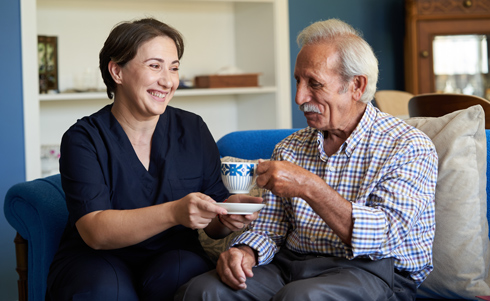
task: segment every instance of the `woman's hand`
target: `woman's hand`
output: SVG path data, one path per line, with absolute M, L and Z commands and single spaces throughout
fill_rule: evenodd
M 222 224 L 228 228 L 233 231 L 238 231 L 249 225 L 253 221 L 258 218 L 258 212 L 254 212 L 253 214 L 245 215 L 238 215 L 234 214 L 230 215 L 220 215 L 219 218 Z M 260 197 L 254 197 L 247 195 L 233 195 L 228 198 L 227 202 L 232 203 L 262 203 L 263 199 Z
M 176 219 L 176 223 L 192 229 L 203 229 L 215 218 L 217 214 L 227 214 L 226 209 L 217 206 L 215 201 L 210 197 L 201 193 L 192 193 L 176 201 L 174 205 L 174 215 Z

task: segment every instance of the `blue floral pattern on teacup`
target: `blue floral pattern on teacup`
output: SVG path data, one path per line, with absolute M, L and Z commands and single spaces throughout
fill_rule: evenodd
M 254 174 L 254 165 L 252 164 L 223 164 L 222 167 L 221 171 L 222 175 L 239 176 L 246 176 L 248 175 L 253 176 Z
M 230 193 L 239 194 L 245 194 L 249 192 L 254 183 L 255 167 L 256 169 L 257 164 L 253 163 L 235 162 L 222 162 L 221 167 L 221 175 L 223 183 Z

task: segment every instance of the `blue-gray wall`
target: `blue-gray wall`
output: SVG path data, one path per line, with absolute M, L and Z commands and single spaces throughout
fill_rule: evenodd
M 0 300 L 17 300 L 17 274 L 15 270 L 14 240 L 15 232 L 6 221 L 3 212 L 3 204 L 6 191 L 14 184 L 25 180 L 22 92 L 20 15 L 20 0 L 0 0 L 0 63 L 2 67 L 0 73 L 0 145 L 0 201 L 2 212 L 0 219 Z M 403 90 L 403 45 L 404 23 L 403 0 L 344 0 L 340 1 L 320 0 L 289 0 L 291 44 L 291 66 L 294 70 L 294 64 L 298 49 L 295 42 L 296 36 L 303 28 L 315 21 L 334 17 L 344 20 L 363 32 L 366 40 L 371 44 L 380 62 L 380 70 L 379 89 L 394 89 Z M 300 127 L 306 126 L 303 115 L 298 111 L 293 102 L 293 127 Z M 292 83 L 292 95 L 294 101 L 295 83 L 291 75 Z
M 289 0 L 290 37 L 291 59 L 291 68 L 293 127 L 307 127 L 304 116 L 297 108 L 294 99 L 296 91 L 295 86 L 295 81 L 292 75 L 296 57 L 299 51 L 296 41 L 297 34 L 304 28 L 314 22 L 331 18 L 337 18 L 343 20 L 362 32 L 365 39 L 372 47 L 379 61 L 380 74 L 377 89 L 384 90 L 392 89 L 397 90 L 404 90 L 403 42 L 404 34 L 404 0 L 344 0 L 340 1 L 324 0 Z
M 2 66 L 0 73 L 0 189 L 0 202 L 2 210 L 0 216 L 0 300 L 17 300 L 17 274 L 15 270 L 15 260 L 13 240 L 15 236 L 15 232 L 5 219 L 3 212 L 4 197 L 8 188 L 14 184 L 25 180 L 23 111 L 22 90 L 20 13 L 20 0 L 1 0 L 0 5 L 0 66 Z

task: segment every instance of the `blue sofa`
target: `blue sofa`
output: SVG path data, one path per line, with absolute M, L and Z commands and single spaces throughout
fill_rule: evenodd
M 68 214 L 59 175 L 56 175 L 14 185 L 6 194 L 4 206 L 4 213 L 8 221 L 18 233 L 16 240 L 16 251 L 19 276 L 19 300 L 27 300 L 27 290 L 29 295 L 29 300 L 39 301 L 44 299 L 46 288 L 46 280 L 50 264 L 55 253 L 62 233 L 66 223 Z M 269 158 L 276 143 L 298 129 L 282 129 L 280 130 L 258 130 L 233 132 L 221 138 L 217 143 L 221 157 L 229 156 L 247 159 Z M 486 130 L 487 146 L 490 140 L 490 130 Z

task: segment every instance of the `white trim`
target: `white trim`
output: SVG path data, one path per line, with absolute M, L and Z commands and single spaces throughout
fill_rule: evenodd
M 32 180 L 41 176 L 40 146 L 39 113 L 37 66 L 38 65 L 37 58 L 36 5 L 36 0 L 20 0 L 21 23 L 22 63 L 23 110 L 24 112 L 24 136 L 25 164 L 26 180 Z
M 291 86 L 290 77 L 291 71 L 290 66 L 289 23 L 288 0 L 276 0 L 274 4 L 274 19 L 275 17 L 274 28 L 275 48 L 276 60 L 275 65 L 276 71 L 275 71 L 277 91 L 276 98 L 276 114 L 277 118 L 276 123 L 277 128 L 292 128 L 292 123 L 291 94 L 290 96 Z

